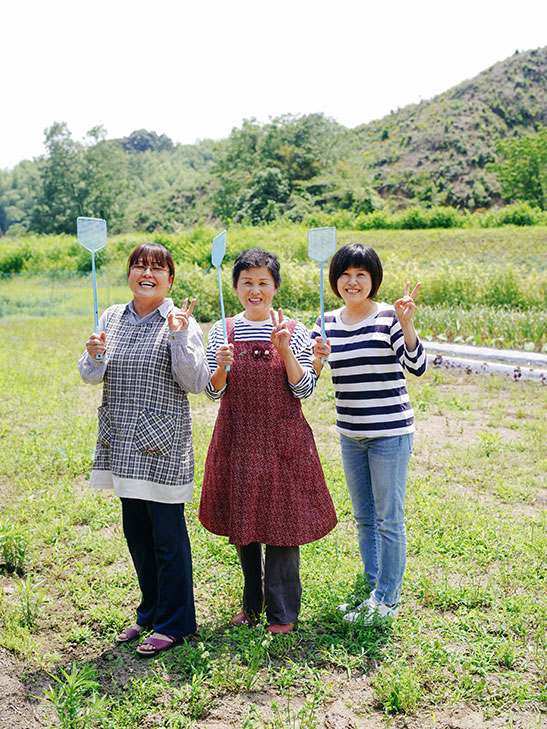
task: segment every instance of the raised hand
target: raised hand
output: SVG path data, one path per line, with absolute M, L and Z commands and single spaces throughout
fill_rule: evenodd
M 168 315 L 168 323 L 170 331 L 175 331 L 187 329 L 189 325 L 189 319 L 192 314 L 196 300 L 192 299 L 190 304 L 188 307 L 188 298 L 185 298 L 182 307 L 179 309 L 175 309 Z
M 280 307 L 277 312 L 270 308 L 270 316 L 272 321 L 273 327 L 271 335 L 271 341 L 281 355 L 288 352 L 289 348 L 289 343 L 291 338 L 291 334 L 288 328 L 287 322 L 283 317 L 283 313 Z
M 221 344 L 217 350 L 215 356 L 218 366 L 224 369 L 227 365 L 232 366 L 234 362 L 234 344 Z
M 403 297 L 397 300 L 394 305 L 395 311 L 401 325 L 402 326 L 409 323 L 412 319 L 416 306 L 414 298 L 422 283 L 418 282 L 410 294 L 410 281 L 407 280 Z
M 91 334 L 89 338 L 86 343 L 86 348 L 89 355 L 94 359 L 97 354 L 106 352 L 106 335 L 104 331 L 99 334 L 95 333 Z
M 314 341 L 314 347 L 313 354 L 316 359 L 328 358 L 331 351 L 330 340 L 328 339 L 325 340 L 321 337 L 317 337 Z

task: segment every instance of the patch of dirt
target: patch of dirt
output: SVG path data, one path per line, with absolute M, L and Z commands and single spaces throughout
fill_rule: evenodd
M 37 727 L 49 727 L 53 724 L 54 714 L 46 704 L 37 697 L 43 695 L 44 686 L 33 684 L 32 680 L 25 684 L 19 678 L 22 674 L 22 667 L 16 659 L 8 652 L 0 648 L 0 729 L 37 729 Z

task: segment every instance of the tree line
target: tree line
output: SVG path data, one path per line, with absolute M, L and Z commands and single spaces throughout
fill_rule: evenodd
M 400 206 L 401 200 L 381 198 L 368 163 L 365 150 L 360 147 L 356 134 L 321 113 L 300 116 L 284 115 L 262 124 L 253 119 L 247 120 L 223 141 L 204 140 L 193 145 L 175 145 L 167 135 L 140 129 L 121 139 L 107 139 L 105 128 L 93 127 L 82 142 L 74 140 L 65 122 L 56 122 L 45 131 L 46 155 L 36 160 L 22 162 L 10 171 L 0 171 L 0 234 L 20 234 L 27 230 L 42 233 L 75 233 L 75 220 L 79 215 L 106 218 L 110 232 L 175 230 L 202 222 L 263 224 L 281 218 L 298 222 L 316 214 L 347 211 L 356 215 Z M 540 127 L 534 134 L 497 141 L 497 159 L 487 166 L 496 176 L 503 201 L 525 201 L 543 210 L 547 209 L 547 127 Z M 436 202 L 418 195 L 405 201 L 429 207 Z

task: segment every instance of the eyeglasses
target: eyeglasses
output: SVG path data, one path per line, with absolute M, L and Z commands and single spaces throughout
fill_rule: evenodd
M 148 270 L 155 275 L 159 275 L 165 272 L 169 272 L 166 268 L 154 265 L 150 266 L 141 264 L 135 264 L 130 268 L 139 274 L 143 274 Z

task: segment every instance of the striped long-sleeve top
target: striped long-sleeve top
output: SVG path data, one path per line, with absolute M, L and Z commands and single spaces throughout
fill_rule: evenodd
M 304 374 L 298 383 L 288 385 L 295 397 L 302 399 L 311 395 L 315 387 L 317 379 L 313 365 L 313 356 L 309 330 L 302 324 L 298 322 L 291 337 L 290 346 L 304 370 Z M 234 317 L 234 341 L 271 341 L 271 335 L 273 327 L 270 319 L 257 322 L 249 320 L 241 313 Z M 224 341 L 222 321 L 217 321 L 210 330 L 207 341 L 206 357 L 211 375 L 215 372 L 217 365 L 215 356 L 218 348 Z M 221 397 L 226 388 L 215 390 L 210 381 L 205 390 L 208 397 L 214 400 Z
M 380 303 L 376 312 L 360 322 L 350 325 L 344 324 L 341 318 L 342 307 L 325 315 L 325 331 L 331 345 L 331 352 L 328 359 L 332 374 L 337 415 L 337 431 L 350 437 L 368 437 L 393 436 L 414 432 L 414 416 L 407 391 L 404 370 L 418 376 L 426 371 L 426 356 L 420 340 L 414 351 L 408 351 L 400 324 L 392 305 Z M 312 332 L 312 339 L 321 336 L 321 326 L 319 318 Z

